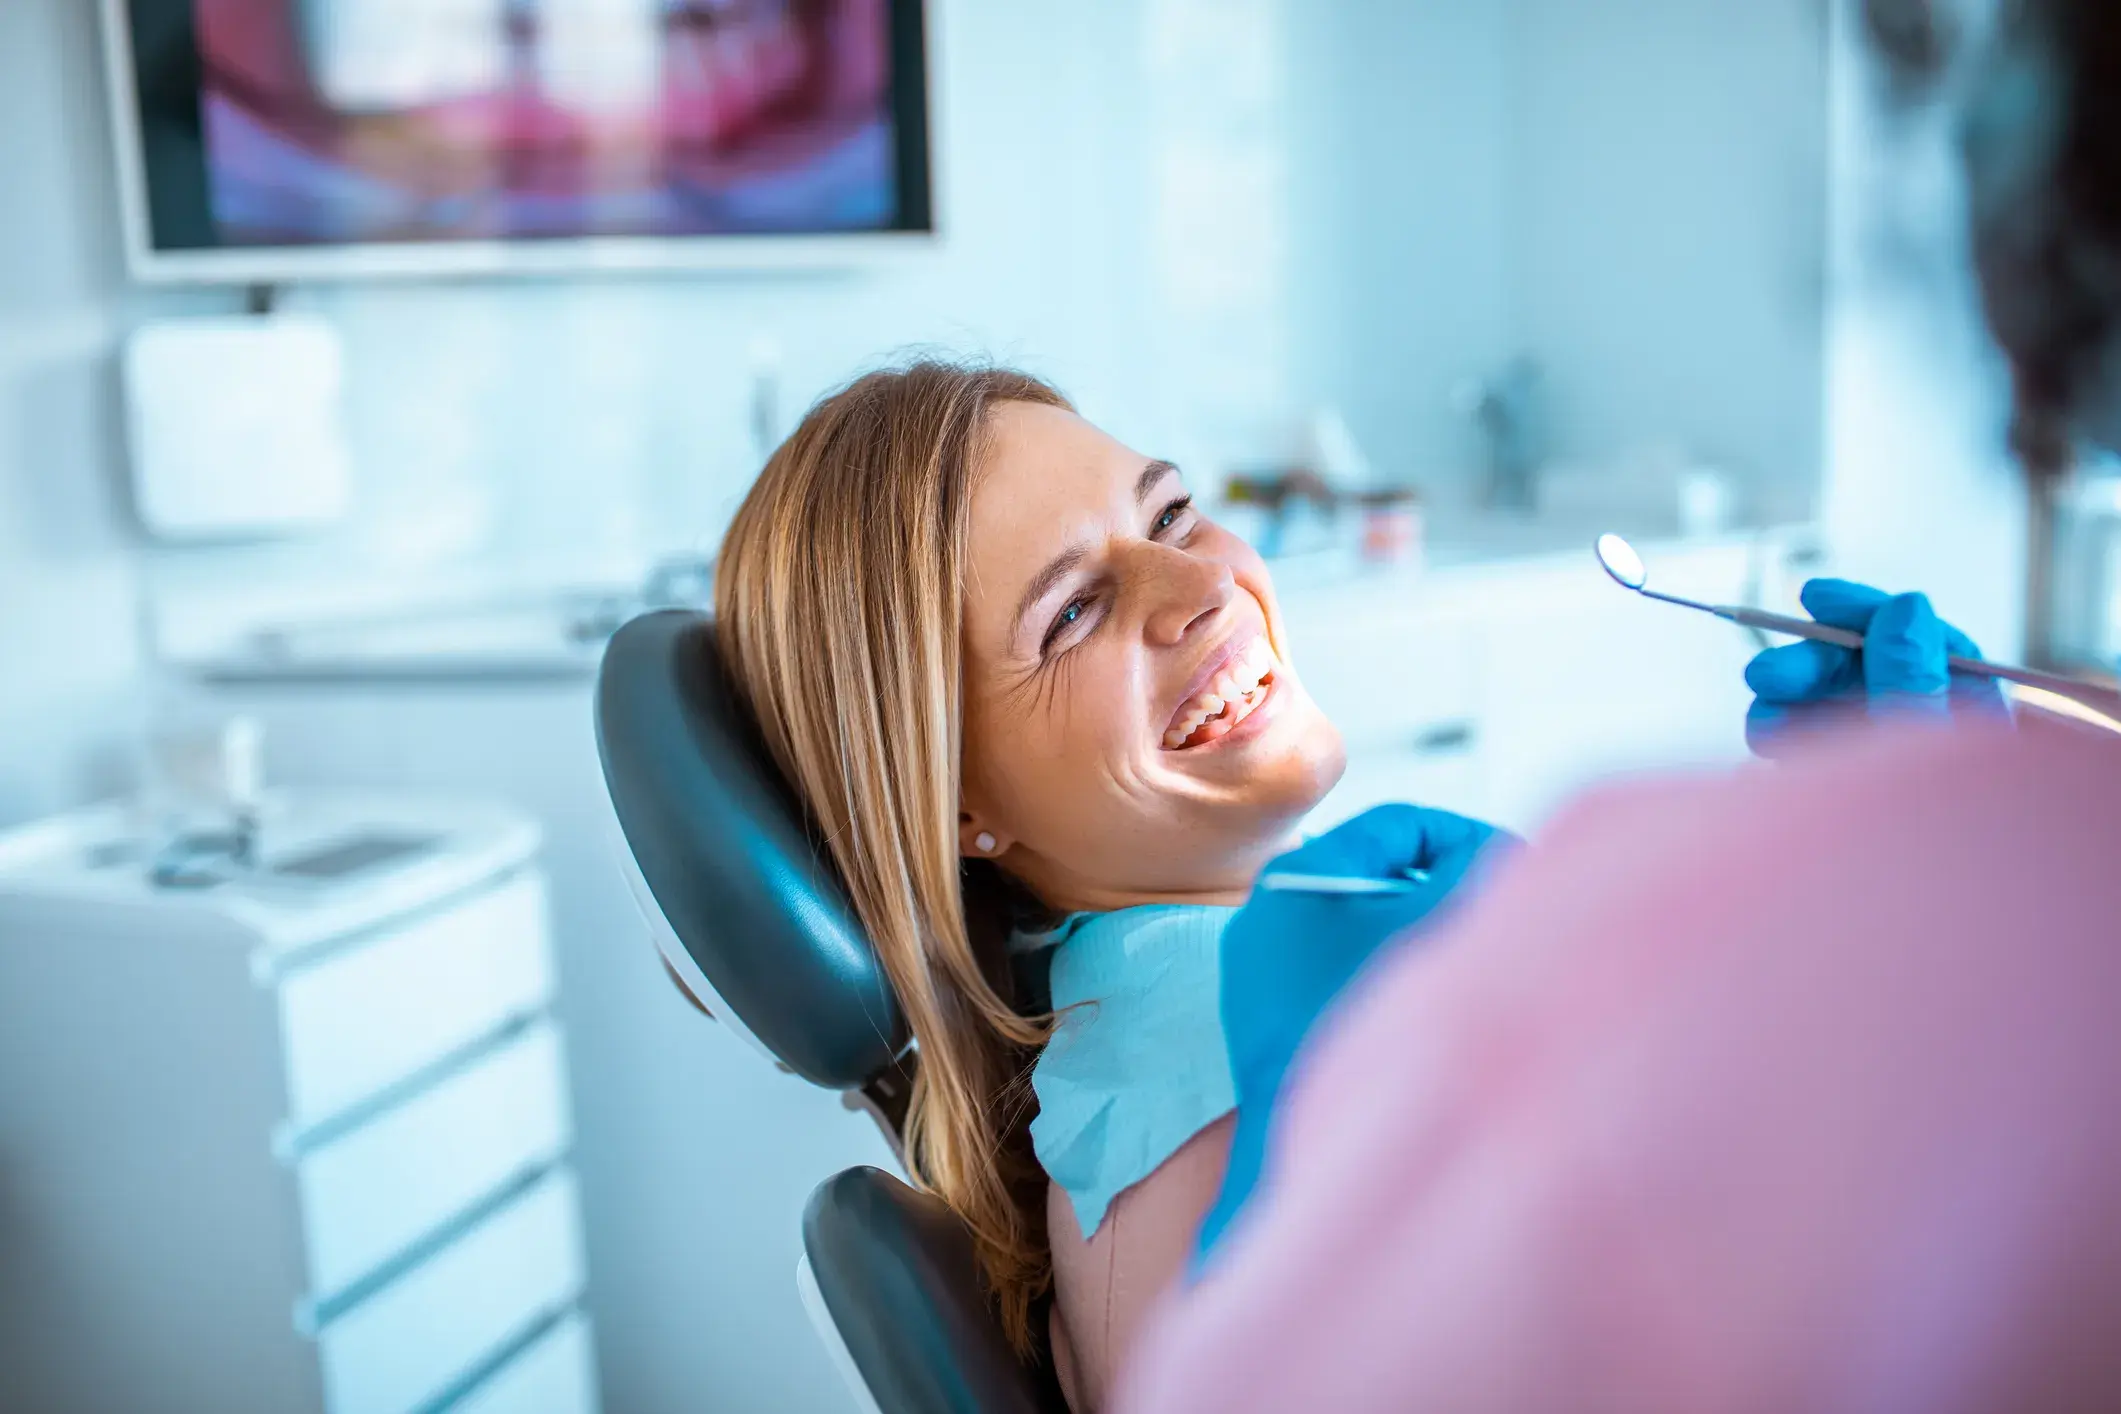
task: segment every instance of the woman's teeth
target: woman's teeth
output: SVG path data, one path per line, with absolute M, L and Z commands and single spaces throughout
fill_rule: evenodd
M 1162 738 L 1165 749 L 1175 750 L 1204 744 L 1229 733 L 1249 715 L 1269 693 L 1276 660 L 1265 638 L 1257 639 L 1230 661 L 1203 691 L 1183 705 Z

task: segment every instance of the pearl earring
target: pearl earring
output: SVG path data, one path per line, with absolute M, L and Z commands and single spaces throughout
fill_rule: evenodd
M 996 845 L 996 838 L 990 833 L 981 830 L 975 837 L 974 843 L 977 850 L 982 853 L 991 853 Z

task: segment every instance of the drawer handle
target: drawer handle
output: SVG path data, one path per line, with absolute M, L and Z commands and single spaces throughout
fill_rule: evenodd
M 1477 738 L 1477 726 L 1467 719 L 1433 725 L 1422 730 L 1415 735 L 1411 743 L 1412 750 L 1418 754 L 1437 755 L 1460 753 L 1471 749 Z

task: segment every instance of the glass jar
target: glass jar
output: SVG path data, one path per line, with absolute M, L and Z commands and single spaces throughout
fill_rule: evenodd
M 2049 489 L 2051 537 L 2046 571 L 2048 628 L 2046 654 L 2062 669 L 2114 675 L 2121 667 L 2121 462 L 2109 459 L 2084 464 Z

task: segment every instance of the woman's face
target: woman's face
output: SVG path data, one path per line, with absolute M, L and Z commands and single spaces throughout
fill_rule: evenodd
M 1136 454 L 1067 410 L 1011 401 L 995 408 L 972 499 L 965 611 L 965 739 L 961 848 L 996 859 L 1056 909 L 1100 909 L 1158 900 L 1242 900 L 1260 866 L 1284 846 L 1295 823 L 1336 783 L 1345 763 L 1341 740 L 1287 665 L 1285 635 L 1268 573 L 1255 551 L 1193 509 L 1176 467 Z

